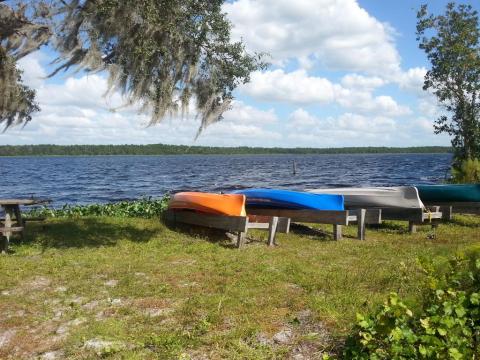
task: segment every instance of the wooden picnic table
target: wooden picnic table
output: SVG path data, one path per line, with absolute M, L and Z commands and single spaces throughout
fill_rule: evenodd
M 14 232 L 18 232 L 23 240 L 25 225 L 25 221 L 22 217 L 20 205 L 25 206 L 44 204 L 51 202 L 51 200 L 41 199 L 0 199 L 0 207 L 5 211 L 5 218 L 0 220 L 0 233 L 5 239 L 0 246 L 0 253 L 6 253 L 7 251 L 10 237 Z M 4 224 L 1 224 L 2 220 Z

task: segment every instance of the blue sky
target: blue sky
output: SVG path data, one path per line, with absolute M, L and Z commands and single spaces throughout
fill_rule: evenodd
M 232 33 L 233 39 L 243 39 L 249 51 L 265 51 L 271 54 L 271 65 L 267 70 L 252 74 L 252 82 L 235 90 L 236 100 L 231 110 L 225 113 L 224 120 L 209 127 L 195 142 L 194 137 L 198 124 L 193 107 L 188 117 L 168 119 L 153 127 L 145 127 L 149 114 L 138 114 L 133 108 L 110 111 L 122 105 L 121 95 L 114 93 L 107 98 L 103 96 L 107 87 L 105 74 L 67 76 L 63 74 L 48 80 L 44 79 L 54 54 L 46 48 L 21 60 L 26 82 L 37 90 L 38 100 L 42 109 L 24 129 L 14 128 L 0 135 L 0 144 L 127 144 L 167 143 L 174 144 L 225 146 L 337 147 L 348 146 L 398 146 L 449 145 L 449 138 L 444 135 L 433 135 L 432 123 L 441 112 L 433 96 L 422 90 L 423 76 L 429 65 L 423 53 L 418 49 L 415 37 L 416 12 L 422 2 L 413 0 L 393 1 L 367 0 L 239 0 L 225 3 L 224 9 L 234 26 Z M 447 1 L 430 1 L 429 7 L 436 13 L 443 12 Z

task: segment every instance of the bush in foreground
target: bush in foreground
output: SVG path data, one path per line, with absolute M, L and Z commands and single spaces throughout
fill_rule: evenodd
M 428 275 L 429 285 L 423 306 L 416 314 L 404 304 L 396 294 L 392 293 L 388 299 L 375 315 L 367 316 L 357 315 L 357 323 L 352 334 L 347 340 L 343 356 L 348 359 L 475 359 L 480 355 L 480 258 L 477 253 L 472 253 L 468 256 L 459 256 L 449 262 L 441 271 L 428 264 L 422 266 Z

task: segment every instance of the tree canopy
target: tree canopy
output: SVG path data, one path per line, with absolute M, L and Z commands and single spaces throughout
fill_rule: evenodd
M 240 84 L 249 81 L 249 73 L 264 66 L 261 54 L 247 54 L 242 42 L 232 42 L 230 36 L 231 25 L 221 8 L 224 0 L 73 0 L 51 1 L 19 1 L 8 5 L 0 0 L 0 49 L 13 65 L 19 59 L 47 43 L 59 53 L 55 61 L 56 67 L 51 76 L 66 70 L 93 72 L 107 71 L 109 81 L 109 91 L 120 91 L 125 99 L 125 105 L 140 104 L 141 110 L 151 115 L 150 124 L 155 124 L 166 116 L 180 112 L 185 115 L 191 101 L 195 101 L 196 109 L 201 120 L 200 131 L 206 126 L 218 120 L 231 103 L 233 90 Z M 20 116 L 19 111 L 13 121 L 4 115 L 4 106 L 17 107 L 2 103 L 0 122 L 8 126 L 30 120 L 30 113 L 38 109 L 33 102 L 34 93 L 23 87 L 28 93 L 23 99 L 30 99 L 30 111 L 27 116 Z M 16 68 L 16 81 L 3 75 L 4 62 L 2 57 L 2 77 L 0 81 L 0 93 L 15 84 L 21 86 L 20 74 Z
M 447 112 L 435 121 L 435 133 L 447 133 L 452 136 L 452 145 L 454 149 L 455 159 L 454 167 L 459 168 L 464 160 L 480 157 L 480 123 L 479 119 L 480 101 L 479 97 L 480 83 L 480 32 L 477 12 L 469 5 L 448 3 L 445 14 L 441 15 L 429 14 L 427 5 L 422 6 L 417 15 L 417 37 L 420 49 L 424 50 L 431 64 L 431 68 L 426 74 L 423 89 L 432 91 Z

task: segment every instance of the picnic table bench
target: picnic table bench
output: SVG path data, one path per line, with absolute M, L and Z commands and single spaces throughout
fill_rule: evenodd
M 40 199 L 0 199 L 0 207 L 5 211 L 5 218 L 0 219 L 0 237 L 5 238 L 0 244 L 0 252 L 5 253 L 7 252 L 10 236 L 14 233 L 19 233 L 22 238 L 23 238 L 25 226 L 25 219 L 22 218 L 21 210 L 20 206 L 29 206 L 49 203 L 52 200 Z

